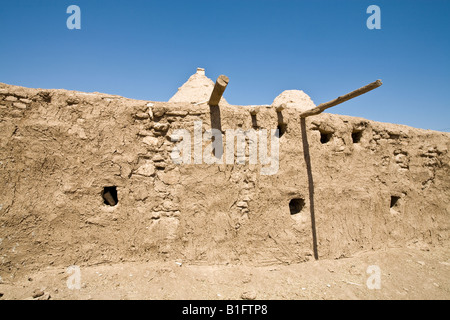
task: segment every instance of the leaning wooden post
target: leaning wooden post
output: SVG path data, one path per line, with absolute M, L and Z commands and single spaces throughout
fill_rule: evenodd
M 208 104 L 211 106 L 218 106 L 221 98 L 227 86 L 229 81 L 228 77 L 224 75 L 220 75 L 217 79 L 213 90 L 210 97 Z
M 345 95 L 339 97 L 331 101 L 321 104 L 316 107 L 309 110 L 305 111 L 300 114 L 300 117 L 303 118 L 310 116 L 319 114 L 325 110 L 332 107 L 349 100 L 363 94 L 368 92 L 382 85 L 382 80 L 378 80 L 365 86 L 351 92 Z
M 307 138 L 306 117 L 319 114 L 325 110 L 346 101 L 372 90 L 382 85 L 381 79 L 376 81 L 343 96 L 341 96 L 331 101 L 321 104 L 314 108 L 305 111 L 300 114 L 301 131 L 302 135 L 303 148 L 303 152 L 306 164 L 307 173 L 309 189 L 310 209 L 311 222 L 313 246 L 314 257 L 317 261 L 319 258 L 318 251 L 316 227 L 315 220 L 314 197 L 314 186 L 311 163 L 308 140 Z M 283 109 L 280 105 L 280 111 L 277 109 L 278 114 L 282 114 L 279 112 Z

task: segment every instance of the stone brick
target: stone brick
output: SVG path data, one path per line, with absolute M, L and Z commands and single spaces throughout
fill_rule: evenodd
M 136 119 L 142 120 L 144 119 L 148 119 L 150 117 L 148 113 L 141 112 L 139 113 L 138 113 L 135 115 Z
M 12 117 L 17 118 L 21 117 L 23 116 L 23 112 L 20 110 L 15 109 L 17 110 L 12 110 L 10 114 L 11 114 Z
M 168 116 L 185 116 L 189 113 L 187 111 L 179 110 L 170 110 L 172 111 L 167 111 L 166 114 Z
M 27 105 L 23 103 L 19 102 L 15 102 L 14 101 L 13 106 L 20 109 L 26 109 L 27 107 Z
M 141 166 L 137 169 L 136 174 L 144 176 L 149 177 L 155 174 L 155 167 L 152 162 L 148 161 L 146 163 Z
M 238 202 L 237 201 L 236 206 L 242 208 L 247 208 L 248 206 L 247 202 L 241 201 L 242 202 Z
M 144 143 L 151 146 L 156 146 L 160 143 L 159 142 L 158 138 L 149 136 L 146 136 L 143 140 Z
M 156 106 L 152 108 L 153 114 L 156 117 L 161 117 L 165 114 L 166 110 L 166 108 L 162 106 Z
M 180 174 L 178 170 L 176 169 L 166 172 L 162 172 L 158 174 L 158 176 L 162 182 L 163 181 L 166 184 L 171 185 L 176 184 L 179 182 L 180 178 Z
M 169 127 L 169 124 L 167 123 L 155 123 L 153 127 L 155 130 L 160 131 L 167 131 Z

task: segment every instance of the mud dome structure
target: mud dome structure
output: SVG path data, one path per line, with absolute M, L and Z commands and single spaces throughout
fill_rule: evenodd
M 223 97 L 216 109 L 206 103 L 215 85 L 200 68 L 168 102 L 142 101 L 106 94 L 56 90 L 29 89 L 0 83 L 0 270 L 3 275 L 25 269 L 128 261 L 171 260 L 194 264 L 241 264 L 262 265 L 299 262 L 314 259 L 346 257 L 359 252 L 394 246 L 420 246 L 429 248 L 448 244 L 449 232 L 450 195 L 449 160 L 450 134 L 325 113 L 307 118 L 303 134 L 299 113 L 316 105 L 301 91 L 285 91 L 271 105 L 253 106 L 229 105 Z M 275 174 L 261 175 L 262 164 L 239 163 L 229 164 L 204 163 L 176 164 L 170 156 L 179 140 L 170 138 L 175 129 L 185 129 L 193 133 L 195 121 L 202 121 L 202 132 L 217 126 L 223 133 L 228 129 L 279 129 L 279 169 Z M 309 157 L 311 168 L 305 163 Z

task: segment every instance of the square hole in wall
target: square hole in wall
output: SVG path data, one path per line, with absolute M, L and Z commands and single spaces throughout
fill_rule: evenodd
M 360 143 L 362 137 L 362 133 L 364 132 L 360 131 L 355 131 L 357 130 L 353 131 L 351 135 L 352 139 L 352 141 L 355 145 L 355 143 Z
M 278 135 L 276 134 L 277 137 L 280 138 L 283 136 L 287 129 L 287 124 L 285 123 L 282 123 L 278 124 L 277 129 L 278 131 Z
M 255 129 L 259 128 L 259 127 L 257 123 L 257 119 L 256 114 L 252 114 L 251 116 L 252 122 L 252 127 Z
M 328 132 L 320 131 L 320 141 L 323 145 L 324 144 L 328 143 L 331 139 L 333 135 L 333 133 Z
M 391 196 L 390 207 L 390 208 L 394 208 L 399 205 L 399 203 L 400 197 L 396 196 Z
M 392 195 L 390 199 L 390 209 L 391 213 L 392 213 L 396 214 L 401 212 L 402 200 L 403 199 L 399 196 Z
M 102 196 L 104 203 L 105 204 L 111 206 L 116 206 L 118 202 L 117 186 L 109 186 L 104 188 L 102 192 Z
M 290 200 L 289 205 L 290 213 L 291 215 L 295 215 L 301 212 L 305 205 L 305 200 L 301 198 L 295 198 Z

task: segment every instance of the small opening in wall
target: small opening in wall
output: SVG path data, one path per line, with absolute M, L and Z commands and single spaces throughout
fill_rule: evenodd
M 117 190 L 116 186 L 111 186 L 107 187 L 104 187 L 103 191 L 102 192 L 102 197 L 104 201 L 104 204 L 111 206 L 116 206 L 118 202 Z
M 283 123 L 279 124 L 278 124 L 277 128 L 278 132 L 278 135 L 275 135 L 279 138 L 281 138 L 283 136 L 287 129 L 287 124 Z
M 390 207 L 390 208 L 395 209 L 399 204 L 400 197 L 396 196 L 391 196 Z
M 293 215 L 300 213 L 305 205 L 305 200 L 301 198 L 296 198 L 291 200 L 290 200 L 289 204 L 290 214 Z
M 326 144 L 327 143 L 331 140 L 332 136 L 332 133 L 326 132 L 322 132 L 321 130 L 320 135 L 320 141 L 322 144 Z
M 352 139 L 353 143 L 360 143 L 362 136 L 362 131 L 353 131 L 351 137 L 352 135 Z
M 259 128 L 258 127 L 256 114 L 252 114 L 251 116 L 252 122 L 252 127 L 255 129 Z

